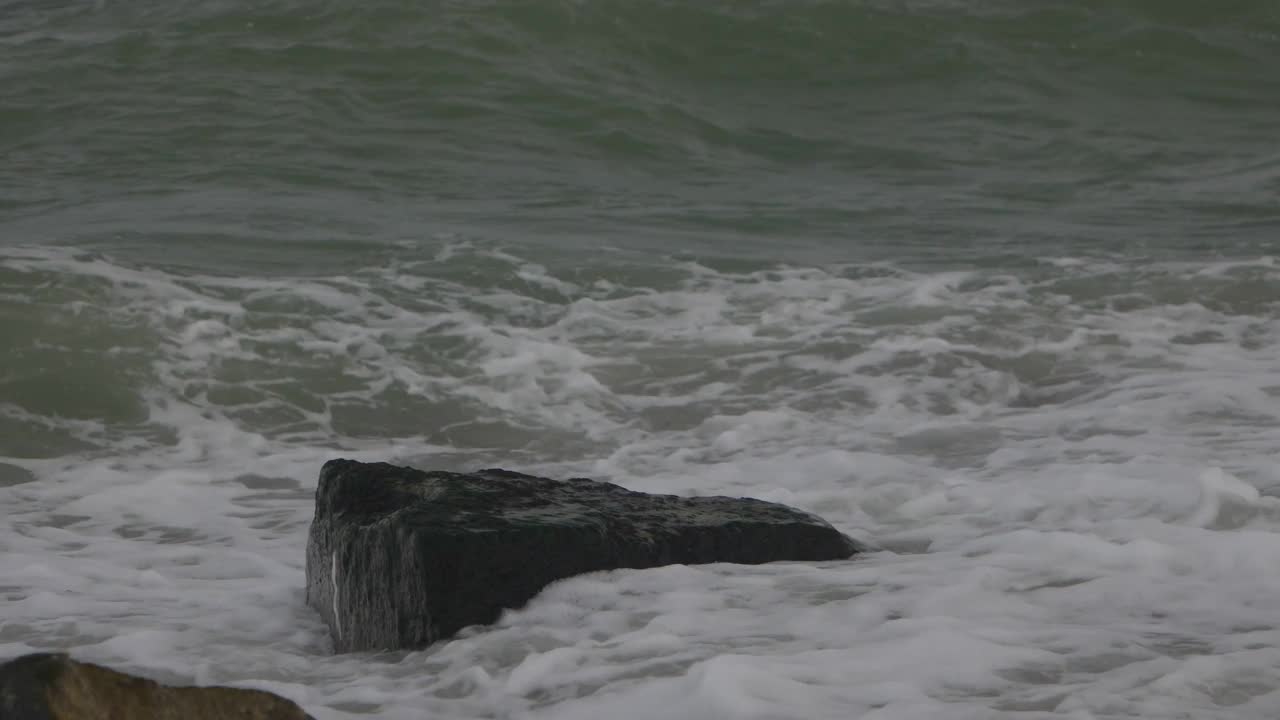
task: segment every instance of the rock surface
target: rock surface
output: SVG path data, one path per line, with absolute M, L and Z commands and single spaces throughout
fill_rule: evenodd
M 19 657 L 0 664 L 0 719 L 12 720 L 312 720 L 305 712 L 291 701 L 265 691 L 224 687 L 173 687 L 97 665 L 74 660 L 64 653 L 38 653 Z
M 0 488 L 33 482 L 36 480 L 35 476 L 29 471 L 19 466 L 6 463 L 0 462 Z
M 815 561 L 844 559 L 866 549 L 816 516 L 783 505 L 752 499 L 721 497 L 686 498 L 633 492 L 613 484 L 585 479 L 560 481 L 503 470 L 484 470 L 474 473 L 428 472 L 382 463 L 330 460 L 321 470 L 307 552 L 307 599 L 329 625 L 336 651 L 419 648 L 451 636 L 468 625 L 494 623 L 504 609 L 521 607 L 552 581 L 591 571 L 719 562 L 754 564 L 782 560 Z

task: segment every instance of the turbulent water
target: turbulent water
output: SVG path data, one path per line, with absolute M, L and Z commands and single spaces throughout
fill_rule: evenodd
M 0 659 L 48 647 L 173 681 L 262 687 L 296 700 L 318 718 L 700 720 L 1274 719 L 1280 711 L 1280 11 L 1275 2 L 926 0 L 420 2 L 332 0 L 0 0 Z M 340 456 L 454 470 L 496 466 L 560 476 L 581 473 L 645 491 L 754 496 L 810 509 L 878 551 L 846 563 L 692 566 L 606 573 L 561 582 L 493 625 L 419 652 L 338 655 L 304 597 L 304 549 L 319 465 Z

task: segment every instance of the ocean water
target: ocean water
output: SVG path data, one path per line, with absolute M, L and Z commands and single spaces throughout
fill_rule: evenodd
M 176 682 L 261 687 L 296 700 L 319 720 L 589 720 L 1275 719 L 1280 713 L 1280 123 L 1280 4 L 1173 0 L 431 1 L 0 0 L 0 658 L 49 648 Z M 582 473 L 642 491 L 753 496 L 812 510 L 877 551 L 847 562 L 674 567 L 595 574 L 560 582 L 495 624 L 421 651 L 333 655 L 326 628 L 304 602 L 304 550 L 319 466 L 332 457 L 393 461 L 429 469 L 508 468 L 557 476 Z

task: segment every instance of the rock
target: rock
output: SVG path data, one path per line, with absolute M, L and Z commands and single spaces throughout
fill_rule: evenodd
M 33 482 L 37 479 L 31 472 L 19 466 L 7 463 L 0 462 L 0 488 Z
M 22 656 L 0 664 L 0 719 L 13 720 L 313 720 L 304 711 L 291 701 L 265 691 L 224 687 L 173 687 L 90 663 L 76 661 L 63 653 L 40 653 Z
M 504 609 L 521 607 L 549 583 L 578 574 L 611 569 L 722 562 L 752 564 L 783 560 L 816 561 L 844 559 L 866 549 L 813 514 L 761 500 L 723 497 L 681 497 L 634 492 L 609 483 L 580 478 L 560 481 L 492 468 L 469 474 L 424 471 L 382 463 L 368 464 L 342 459 L 327 461 L 321 470 L 307 552 L 307 599 L 329 625 L 336 651 L 420 648 L 453 635 L 466 626 L 494 623 Z

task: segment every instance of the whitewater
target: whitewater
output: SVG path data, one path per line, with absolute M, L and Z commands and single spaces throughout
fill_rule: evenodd
M 336 273 L 211 273 L 50 246 L 0 248 L 0 302 L 11 323 L 24 316 L 38 332 L 15 334 L 0 386 L 0 658 L 50 648 L 166 680 L 266 688 L 296 701 L 320 720 L 359 718 L 700 719 L 1274 718 L 1280 710 L 1280 638 L 1274 600 L 1280 593 L 1280 328 L 1280 266 L 1273 257 L 1156 259 L 1124 256 L 1047 256 L 1000 267 L 936 267 L 874 262 L 814 266 L 675 258 L 660 263 L 620 251 L 538 263 L 523 249 L 454 241 L 405 245 Z M 555 476 L 588 475 L 641 491 L 759 497 L 813 511 L 876 551 L 846 562 L 687 566 L 599 573 L 558 582 L 496 624 L 420 651 L 333 655 L 325 626 L 304 603 L 304 551 L 319 466 L 332 457 L 393 461 L 429 469 L 506 468 Z

